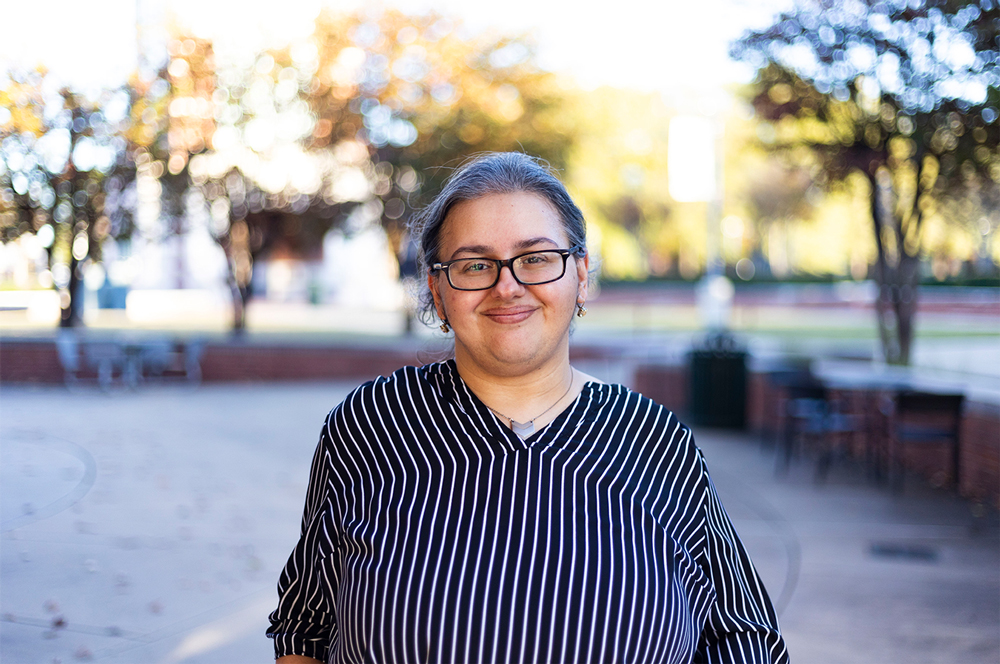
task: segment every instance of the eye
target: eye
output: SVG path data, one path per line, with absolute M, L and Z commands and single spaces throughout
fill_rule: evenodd
M 555 254 L 548 252 L 539 252 L 527 255 L 518 260 L 520 264 L 527 267 L 535 267 L 547 265 L 553 261 Z
M 463 274 L 476 274 L 492 270 L 496 267 L 493 263 L 488 261 L 475 259 L 472 259 L 460 262 L 456 265 Z

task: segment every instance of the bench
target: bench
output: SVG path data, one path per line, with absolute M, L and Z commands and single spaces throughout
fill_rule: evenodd
M 56 342 L 60 362 L 63 368 L 65 382 L 69 387 L 94 382 L 103 389 L 110 389 L 118 384 L 132 389 L 143 383 L 173 381 L 197 384 L 201 379 L 200 362 L 204 345 L 198 341 L 182 341 L 163 339 L 135 340 L 101 340 L 81 339 L 71 334 L 64 334 L 59 336 Z

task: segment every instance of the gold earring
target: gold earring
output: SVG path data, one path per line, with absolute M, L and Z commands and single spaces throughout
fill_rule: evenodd
M 450 330 L 449 324 L 448 323 L 446 319 L 443 319 L 441 324 L 438 328 L 442 331 L 440 332 L 447 334 Z
M 583 303 L 577 303 L 577 309 L 576 316 L 582 318 L 587 314 L 587 310 Z

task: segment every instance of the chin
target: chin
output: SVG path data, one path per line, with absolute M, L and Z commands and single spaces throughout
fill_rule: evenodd
M 490 350 L 489 355 L 494 360 L 496 375 L 519 375 L 529 372 L 542 366 L 559 354 L 560 343 L 551 345 L 539 344 L 536 337 L 532 335 L 528 340 L 511 339 L 496 345 Z
M 469 359 L 487 369 L 493 374 L 499 376 L 511 376 L 522 375 L 540 367 L 559 355 L 568 343 L 569 335 L 569 324 L 560 336 L 554 335 L 552 330 L 529 320 L 519 325 L 498 327 L 477 330 L 466 343 L 462 343 L 461 332 L 456 332 L 456 347 L 462 346 L 465 354 Z
M 543 362 L 535 353 L 513 351 L 507 352 L 501 351 L 492 353 L 492 357 L 496 367 L 495 372 L 499 375 L 518 375 L 534 369 Z

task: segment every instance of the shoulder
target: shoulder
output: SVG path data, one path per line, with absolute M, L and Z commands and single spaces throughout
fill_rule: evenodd
M 433 394 L 437 376 L 440 372 L 437 363 L 421 366 L 405 366 L 386 376 L 379 376 L 360 385 L 351 391 L 344 400 L 330 411 L 327 417 L 327 426 L 347 423 L 356 424 L 376 418 L 381 414 L 401 408 L 408 410 L 417 402 L 426 401 L 429 393 Z
M 702 509 L 708 484 L 707 469 L 691 430 L 670 409 L 640 393 L 618 384 L 590 385 L 591 391 L 600 396 L 594 401 L 601 401 L 600 410 L 589 417 L 587 435 L 594 435 L 595 449 L 614 451 L 619 467 L 629 469 L 627 476 L 639 486 L 647 487 L 643 501 L 677 541 L 689 547 L 694 546 L 697 531 L 703 519 Z
M 674 453 L 680 453 L 692 462 L 700 463 L 701 452 L 696 446 L 692 430 L 682 422 L 675 412 L 654 400 L 621 384 L 589 383 L 594 402 L 599 404 L 602 416 L 629 424 L 620 428 L 621 433 L 628 436 L 642 436 L 651 445 L 661 448 L 668 448 Z
M 606 402 L 608 406 L 632 414 L 639 414 L 651 416 L 681 431 L 690 436 L 690 428 L 685 425 L 672 410 L 656 401 L 624 385 L 613 383 L 603 383 L 595 381 L 588 384 L 594 394 L 602 401 Z

